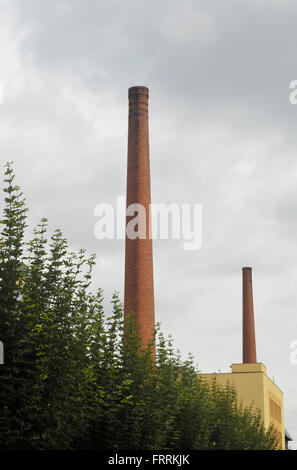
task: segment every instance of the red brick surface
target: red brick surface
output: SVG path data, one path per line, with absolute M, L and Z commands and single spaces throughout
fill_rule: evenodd
M 252 269 L 248 267 L 242 268 L 243 280 L 243 363 L 257 363 L 256 354 L 255 328 L 254 321 L 253 294 L 252 285 Z
M 141 203 L 146 208 L 146 238 L 132 240 L 126 237 L 125 258 L 125 296 L 124 301 L 125 319 L 128 314 L 133 312 L 141 336 L 142 344 L 145 345 L 151 340 L 155 325 L 154 302 L 153 265 L 152 241 L 149 235 L 149 205 L 151 201 L 150 182 L 149 141 L 148 110 L 148 99 L 149 93 L 147 87 L 137 86 L 129 89 L 129 113 L 128 146 L 127 185 L 127 206 L 134 203 Z M 134 217 L 126 216 L 126 224 Z

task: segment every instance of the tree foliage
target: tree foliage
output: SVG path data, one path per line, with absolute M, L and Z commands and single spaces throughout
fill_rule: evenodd
M 7 164 L 4 181 L 4 205 L 1 223 L 0 258 L 0 336 L 5 348 L 5 364 L 0 367 L 0 449 L 7 449 L 208 449 L 274 449 L 277 441 L 272 430 L 265 431 L 260 413 L 252 409 L 245 409 L 239 404 L 236 392 L 230 385 L 222 389 L 214 383 L 207 385 L 199 379 L 198 371 L 191 356 L 186 361 L 174 350 L 171 338 L 165 339 L 158 325 L 156 330 L 157 358 L 153 361 L 150 349 L 142 349 L 132 316 L 127 323 L 123 342 L 123 309 L 117 293 L 113 295 L 111 313 L 105 315 L 103 307 L 103 294 L 101 289 L 91 293 L 90 286 L 94 256 L 88 257 L 82 249 L 77 254 L 70 251 L 66 240 L 58 229 L 50 238 L 47 234 L 47 219 L 42 219 L 29 242 L 24 241 L 27 211 L 21 190 L 14 182 L 12 166 Z

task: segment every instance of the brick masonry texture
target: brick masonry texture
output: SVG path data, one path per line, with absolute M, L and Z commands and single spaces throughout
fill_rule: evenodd
M 149 220 L 149 205 L 151 201 L 150 178 L 149 145 L 148 104 L 149 92 L 146 87 L 138 86 L 129 89 L 129 111 L 128 144 L 127 185 L 126 201 L 127 207 L 131 204 L 136 203 L 142 204 L 146 210 L 146 238 L 131 240 L 126 235 L 125 258 L 125 291 L 124 302 L 125 320 L 128 314 L 133 313 L 140 335 L 143 347 L 151 340 L 155 326 L 154 299 L 153 262 L 152 241 L 149 235 L 150 231 Z M 126 216 L 126 225 L 131 219 L 135 216 Z
M 255 328 L 254 319 L 253 296 L 252 283 L 252 269 L 248 267 L 242 268 L 243 278 L 243 363 L 257 363 L 256 354 Z

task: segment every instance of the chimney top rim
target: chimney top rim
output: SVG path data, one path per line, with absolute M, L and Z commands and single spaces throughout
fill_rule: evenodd
M 145 95 L 148 96 L 149 94 L 149 90 L 147 87 L 143 86 L 133 86 L 129 88 L 128 91 L 129 96 L 141 95 Z

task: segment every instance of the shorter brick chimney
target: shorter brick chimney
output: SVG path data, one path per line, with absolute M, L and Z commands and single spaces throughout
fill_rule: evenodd
M 248 267 L 242 267 L 243 281 L 243 363 L 257 363 L 256 354 L 255 328 L 254 319 L 253 296 L 252 283 L 252 268 Z

